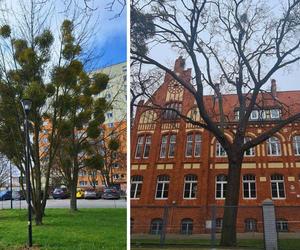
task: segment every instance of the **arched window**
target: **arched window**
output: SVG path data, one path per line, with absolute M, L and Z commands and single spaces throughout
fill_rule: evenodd
M 178 113 L 181 113 L 182 108 L 182 104 L 177 102 L 174 102 L 166 104 L 165 108 L 166 108 L 163 112 L 163 116 L 162 114 L 163 119 L 168 120 L 172 120 L 177 119 L 179 118 Z
M 225 199 L 226 195 L 227 180 L 227 176 L 225 175 L 218 175 L 216 178 L 216 195 L 215 193 L 216 199 Z
M 247 218 L 245 221 L 245 232 L 256 232 L 257 230 L 257 223 L 256 219 L 251 218 Z
M 163 135 L 161 139 L 160 152 L 160 158 L 166 158 L 167 156 L 170 158 L 174 158 L 175 154 L 176 140 L 176 135 L 174 134 Z
M 277 232 L 287 232 L 288 230 L 288 221 L 285 219 L 278 219 L 277 221 L 276 219 L 276 224 Z
M 269 156 L 280 156 L 281 154 L 281 147 L 280 140 L 276 137 L 270 137 L 267 141 L 267 151 Z
M 202 142 L 201 135 L 198 133 L 191 133 L 187 135 L 186 140 L 186 157 L 192 157 L 192 156 L 196 157 L 200 157 L 201 153 L 201 140 Z
M 186 218 L 182 220 L 181 223 L 181 234 L 190 235 L 192 234 L 193 230 L 193 220 L 188 218 Z
M 157 180 L 156 193 L 155 198 L 158 199 L 167 199 L 168 197 L 169 184 L 170 180 L 169 176 L 165 175 L 162 175 L 158 176 Z
M 150 234 L 158 235 L 161 234 L 163 225 L 163 223 L 162 219 L 158 218 L 155 218 L 157 219 L 153 219 L 151 222 L 150 229 Z
M 196 198 L 197 186 L 197 176 L 195 175 L 187 175 L 185 176 L 184 189 L 184 199 L 191 199 Z
M 252 199 L 256 198 L 256 183 L 255 176 L 250 174 L 243 176 L 243 197 L 246 199 Z
M 130 194 L 132 199 L 139 199 L 141 194 L 143 180 L 143 176 L 132 176 L 131 179 L 131 185 Z
M 294 136 L 293 139 L 293 144 L 294 154 L 298 156 L 299 154 L 300 156 L 300 136 L 298 135 L 296 136 Z
M 140 135 L 139 137 L 138 135 L 137 143 L 136 147 L 135 158 L 147 158 L 149 157 L 151 142 L 151 135 Z
M 272 198 L 276 199 L 285 198 L 284 178 L 283 175 L 277 174 L 275 174 L 271 176 L 271 188 Z
M 249 149 L 245 151 L 244 156 L 254 156 L 255 154 L 255 149 L 252 147 L 253 148 L 249 148 Z M 252 139 L 249 137 L 245 137 L 244 142 L 246 143 Z
M 216 143 L 216 156 L 219 157 L 226 157 L 227 155 L 226 151 L 225 150 L 222 146 L 217 140 Z

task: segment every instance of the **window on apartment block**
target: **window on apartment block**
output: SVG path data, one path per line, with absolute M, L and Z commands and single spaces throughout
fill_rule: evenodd
M 153 219 L 151 222 L 150 229 L 150 234 L 157 235 L 161 234 L 163 225 L 163 220 L 159 218 L 155 218 L 157 219 Z
M 257 223 L 256 219 L 250 218 L 249 218 L 245 220 L 245 232 L 256 232 L 257 230 Z
M 162 175 L 158 176 L 157 180 L 156 193 L 155 198 L 158 199 L 166 199 L 168 198 L 169 184 L 170 180 L 169 176 L 165 175 Z
M 271 176 L 271 188 L 272 198 L 276 199 L 285 198 L 284 178 L 283 175 L 277 174 L 275 174 Z
M 186 153 L 186 157 L 192 157 L 192 156 L 196 157 L 200 157 L 201 151 L 201 135 L 197 133 L 190 133 L 192 134 L 188 134 L 186 138 L 186 150 L 185 155 Z
M 277 232 L 287 232 L 288 230 L 288 221 L 285 219 L 278 219 L 276 222 L 276 226 Z
M 175 155 L 176 137 L 176 135 L 175 134 L 171 134 L 169 135 L 163 135 L 161 139 L 160 156 L 160 158 L 165 158 L 168 156 L 169 158 L 173 158 Z
M 276 137 L 270 137 L 267 141 L 267 152 L 269 156 L 280 156 L 281 154 L 281 147 L 280 140 Z
M 256 183 L 255 176 L 250 174 L 243 176 L 243 195 L 244 199 L 252 199 L 256 198 Z
M 253 147 L 245 151 L 244 156 L 254 156 L 255 154 L 255 150 Z M 246 143 L 252 139 L 249 137 L 245 137 L 244 142 Z
M 151 135 L 142 135 L 138 136 L 136 149 L 135 158 L 147 158 L 149 157 L 151 142 Z
M 184 181 L 184 199 L 191 199 L 196 198 L 197 186 L 197 176 L 195 175 L 186 175 Z
M 225 199 L 226 195 L 227 180 L 227 176 L 225 175 L 218 175 L 216 178 L 216 195 L 215 193 L 216 199 Z
M 163 119 L 168 120 L 172 120 L 177 119 L 179 118 L 178 113 L 181 113 L 182 105 L 182 104 L 177 102 L 173 102 L 171 103 L 170 103 L 165 106 L 166 110 L 163 111 L 163 116 L 162 114 Z
M 193 231 L 193 220 L 189 218 L 186 218 L 182 220 L 181 223 L 181 229 L 180 233 L 186 235 L 191 235 Z
M 300 155 L 300 136 L 298 135 L 296 136 L 294 136 L 293 139 L 293 144 L 294 154 L 296 155 Z
M 226 151 L 225 150 L 222 146 L 217 140 L 216 143 L 216 156 L 219 157 L 226 157 L 227 155 Z
M 132 176 L 131 178 L 131 182 L 130 197 L 133 199 L 139 199 L 141 195 L 142 186 L 143 182 L 143 176 Z

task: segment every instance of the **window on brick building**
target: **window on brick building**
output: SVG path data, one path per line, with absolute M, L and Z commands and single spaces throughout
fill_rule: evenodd
M 188 134 L 186 138 L 186 157 L 192 157 L 192 156 L 196 157 L 200 157 L 201 151 L 201 135 L 197 133 L 193 133 L 195 134 Z
M 253 147 L 245 151 L 244 156 L 254 156 L 255 154 L 255 150 Z M 249 137 L 245 137 L 244 142 L 246 143 L 252 139 Z
M 188 218 L 184 218 L 186 219 L 182 219 L 181 224 L 181 229 L 180 233 L 186 235 L 191 235 L 193 232 L 193 220 Z
M 219 157 L 226 157 L 227 155 L 226 151 L 225 150 L 222 146 L 217 140 L 216 143 L 216 156 Z
M 185 176 L 184 189 L 184 198 L 187 199 L 191 199 L 196 198 L 197 186 L 197 176 L 195 175 L 187 175 Z
M 281 147 L 280 140 L 276 137 L 270 137 L 267 141 L 267 151 L 269 156 L 280 156 L 281 154 Z
M 287 232 L 288 230 L 288 221 L 284 219 L 278 219 L 276 222 L 276 226 L 277 232 Z
M 161 234 L 163 225 L 163 223 L 162 219 L 158 218 L 155 218 L 157 219 L 153 219 L 151 222 L 150 229 L 150 234 L 158 235 Z
M 133 232 L 134 224 L 134 219 L 132 218 L 130 218 L 130 232 L 132 233 Z
M 247 218 L 245 221 L 245 232 L 256 232 L 257 230 L 257 223 L 256 219 L 251 218 Z
M 165 106 L 166 110 L 163 111 L 163 113 L 162 118 L 166 120 L 172 120 L 177 119 L 179 118 L 178 113 L 181 113 L 182 105 L 181 103 L 175 102 L 171 102 L 173 103 L 169 103 Z
M 300 155 L 300 136 L 298 135 L 293 137 L 293 142 L 294 154 L 296 155 Z
M 160 153 L 160 158 L 166 158 L 167 156 L 170 158 L 174 158 L 175 154 L 176 140 L 176 136 L 175 134 L 171 134 L 169 135 L 163 135 L 161 140 Z
M 222 230 L 223 222 L 223 218 L 216 218 L 216 226 L 215 224 L 216 228 L 216 231 L 219 232 Z
M 169 184 L 170 180 L 169 176 L 165 175 L 160 175 L 162 176 L 158 176 L 157 180 L 156 193 L 155 198 L 158 199 L 167 199 L 168 197 Z
M 284 178 L 283 176 L 278 174 L 275 174 L 271 176 L 271 188 L 272 198 L 276 199 L 285 198 Z
M 256 198 L 256 183 L 255 176 L 250 174 L 243 176 L 243 197 L 246 199 L 252 199 Z
M 137 140 L 136 152 L 135 153 L 135 158 L 147 158 L 149 157 L 151 142 L 151 135 L 140 135 Z
M 227 176 L 225 175 L 218 175 L 216 178 L 216 195 L 215 193 L 216 199 L 225 199 L 226 195 L 227 180 Z
M 131 182 L 130 197 L 133 199 L 139 199 L 141 194 L 142 187 L 143 181 L 143 176 L 132 176 L 131 178 Z

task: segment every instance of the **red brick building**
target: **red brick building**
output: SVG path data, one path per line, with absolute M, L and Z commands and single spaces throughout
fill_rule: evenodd
M 223 206 L 226 190 L 228 162 L 225 152 L 210 132 L 179 119 L 175 112 L 150 109 L 151 102 L 141 102 L 137 109 L 131 137 L 131 228 L 133 233 L 147 233 L 158 234 L 162 227 L 162 221 L 166 222 L 166 231 L 172 233 L 184 233 L 184 234 L 209 232 L 210 224 L 212 217 L 212 205 Z M 300 217 L 296 211 L 300 211 L 300 122 L 296 122 L 287 126 L 267 141 L 246 152 L 242 169 L 238 222 L 238 231 L 262 231 L 262 219 L 261 204 L 266 199 L 272 199 L 276 207 L 277 224 L 279 231 L 295 231 L 300 229 L 300 224 L 288 223 L 292 221 L 300 221 Z M 254 137 L 271 127 L 283 117 L 300 111 L 300 91 L 286 91 L 282 92 L 276 90 L 276 81 L 272 79 L 272 86 L 271 91 L 260 95 L 258 99 L 261 108 L 253 111 L 251 115 L 251 120 L 247 133 L 247 137 Z M 175 82 L 170 75 L 166 74 L 163 83 L 152 96 L 153 102 L 163 107 L 171 107 L 196 120 L 201 120 L 194 98 L 188 91 Z M 237 96 L 233 94 L 225 94 L 223 98 L 224 112 L 227 118 L 226 134 L 231 138 L 236 126 L 238 103 Z M 189 83 L 191 79 L 191 69 L 185 69 L 185 62 L 181 57 L 176 60 L 174 70 Z M 212 113 L 218 113 L 216 97 L 208 94 L 205 98 L 205 104 Z M 223 209 L 217 207 L 215 215 L 217 229 L 221 228 Z

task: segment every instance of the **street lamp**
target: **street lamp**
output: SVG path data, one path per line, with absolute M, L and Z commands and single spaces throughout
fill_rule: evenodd
M 26 145 L 25 150 L 26 155 L 25 156 L 25 165 L 26 185 L 27 196 L 28 212 L 28 244 L 30 248 L 32 245 L 32 221 L 31 200 L 31 194 L 30 173 L 30 166 L 29 168 L 30 160 L 30 143 L 28 127 L 28 115 L 30 111 L 32 103 L 33 102 L 29 99 L 22 99 L 21 102 L 23 108 L 24 114 L 24 121 L 25 141 Z

